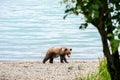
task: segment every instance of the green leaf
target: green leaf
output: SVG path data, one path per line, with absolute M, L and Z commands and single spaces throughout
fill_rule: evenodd
M 64 19 L 69 15 L 67 14 L 62 18 Z
M 118 38 L 120 39 L 120 34 L 118 34 Z
M 77 1 L 75 0 L 71 0 L 72 3 L 75 3 Z
M 99 12 L 97 11 L 94 12 L 94 17 L 97 18 L 99 17 Z
M 113 37 L 113 35 L 109 33 L 108 35 L 107 33 L 107 37 Z
M 70 9 L 65 10 L 65 14 L 66 13 L 70 12 L 74 10 L 74 8 L 70 8 Z
M 112 40 L 110 41 L 111 43 L 111 47 L 112 45 L 111 49 L 113 53 L 113 55 L 116 51 L 117 50 L 118 50 L 119 45 L 119 41 L 117 40 Z
M 98 10 L 99 9 L 99 5 L 97 4 L 95 4 L 94 7 L 95 10 Z
M 82 25 L 78 28 L 81 29 L 86 29 L 88 25 L 88 23 L 85 23 L 81 24 Z

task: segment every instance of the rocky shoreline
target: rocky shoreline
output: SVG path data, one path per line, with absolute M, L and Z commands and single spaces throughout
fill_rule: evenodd
M 98 66 L 98 62 L 96 61 L 70 61 L 69 63 L 65 63 L 55 62 L 52 64 L 48 63 L 44 64 L 41 62 L 0 62 L 0 80 L 72 80 L 78 77 L 85 76 L 89 73 L 94 72 L 97 70 Z

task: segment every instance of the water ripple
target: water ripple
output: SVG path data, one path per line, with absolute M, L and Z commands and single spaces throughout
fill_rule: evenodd
M 102 48 L 101 44 L 100 37 L 96 29 L 91 25 L 89 25 L 88 29 L 84 30 L 79 30 L 79 25 L 84 22 L 83 17 L 83 16 L 78 17 L 78 16 L 71 15 L 66 18 L 66 20 L 63 20 L 64 13 L 65 7 L 60 5 L 59 1 L 45 0 L 1 0 L 0 3 L 0 7 L 1 11 L 0 16 L 0 61 L 35 61 L 42 60 L 45 54 L 47 49 L 52 46 L 67 46 L 73 48 L 73 53 L 70 59 L 68 60 L 96 60 L 102 53 Z

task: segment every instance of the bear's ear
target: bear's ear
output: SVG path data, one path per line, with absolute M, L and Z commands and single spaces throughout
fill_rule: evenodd
M 71 47 L 70 50 L 71 51 L 72 51 Z
M 64 50 L 67 51 L 67 48 Z
M 66 48 L 62 48 L 63 53 L 64 51 L 68 51 L 67 50 Z

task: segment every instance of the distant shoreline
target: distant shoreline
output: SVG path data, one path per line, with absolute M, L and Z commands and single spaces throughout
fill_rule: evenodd
M 0 80 L 65 80 L 69 79 L 70 80 L 76 78 L 76 77 L 85 76 L 89 73 L 94 72 L 96 72 L 98 67 L 98 61 L 69 61 L 69 63 L 61 63 L 57 61 L 56 61 L 52 64 L 48 63 L 44 64 L 41 62 L 0 62 Z
M 0 60 L 0 62 L 42 62 L 42 59 L 38 60 Z M 75 62 L 73 61 L 77 62 L 76 61 L 80 62 L 87 61 L 85 62 L 89 61 L 87 62 L 92 61 L 100 61 L 98 60 L 103 58 L 93 59 L 83 59 L 75 60 L 77 59 L 73 60 L 75 59 L 72 60 L 67 58 L 68 62 Z M 60 59 L 59 58 L 55 58 L 54 61 L 55 62 L 60 62 Z M 48 60 L 47 63 L 49 62 Z

